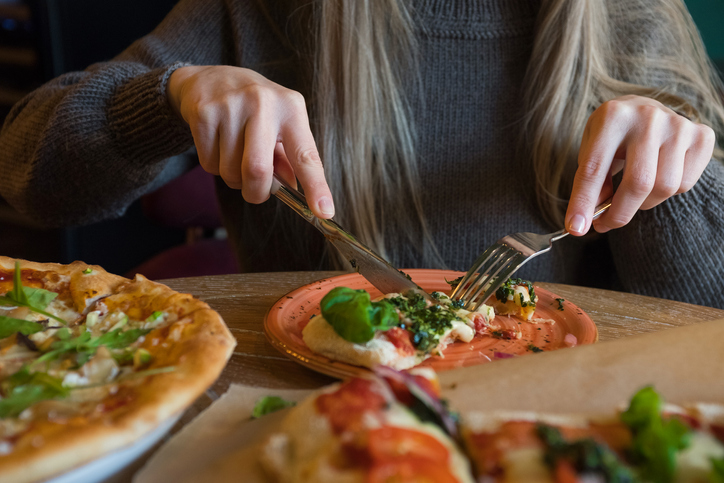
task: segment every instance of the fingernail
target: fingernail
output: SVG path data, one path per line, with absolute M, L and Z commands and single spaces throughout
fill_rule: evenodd
M 328 197 L 322 197 L 318 203 L 319 210 L 325 215 L 329 216 L 333 216 L 335 212 L 334 206 L 332 200 Z
M 585 228 L 586 222 L 585 217 L 579 214 L 575 214 L 570 220 L 568 224 L 567 229 L 569 232 L 573 232 L 582 233 Z

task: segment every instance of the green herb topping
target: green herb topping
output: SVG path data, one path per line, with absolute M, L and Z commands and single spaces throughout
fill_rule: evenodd
M 83 274 L 89 274 L 93 272 L 91 271 L 93 271 L 91 267 L 89 267 L 82 271 Z
M 558 305 L 557 310 L 564 311 L 564 307 L 563 302 L 565 302 L 565 299 L 561 298 L 557 298 L 555 299 L 558 303 Z
M 258 400 L 255 405 L 252 412 L 252 418 L 258 418 L 270 413 L 272 413 L 295 405 L 296 403 L 292 401 L 287 401 L 280 397 L 276 396 L 267 396 Z
M 544 461 L 551 469 L 555 469 L 560 461 L 564 460 L 571 464 L 579 474 L 584 474 L 601 476 L 603 481 L 611 483 L 625 483 L 638 481 L 631 469 L 626 466 L 613 451 L 606 446 L 597 442 L 591 438 L 587 438 L 575 441 L 566 441 L 558 429 L 544 424 L 538 424 L 537 431 L 539 437 L 545 446 Z
M 452 328 L 452 321 L 461 319 L 444 304 L 428 305 L 424 297 L 418 294 L 411 294 L 409 298 L 399 297 L 388 299 L 402 313 L 403 319 L 399 324 L 401 328 L 409 330 L 413 334 L 412 341 L 418 351 L 428 352 L 437 346 L 440 338 L 448 329 Z
M 527 346 L 528 350 L 533 351 L 531 352 L 538 353 L 543 352 L 543 349 L 540 348 L 536 346 L 531 343 L 530 342 Z
M 71 390 L 62 387 L 62 380 L 41 372 L 30 373 L 26 366 L 2 382 L 1 386 L 3 397 L 0 401 L 0 418 L 16 417 L 23 411 L 34 404 L 44 400 L 67 397 Z
M 691 430 L 687 425 L 675 418 L 664 420 L 661 414 L 663 402 L 660 396 L 650 387 L 645 387 L 637 392 L 632 399 L 628 409 L 621 414 L 621 419 L 630 429 L 633 435 L 632 446 L 630 452 L 630 459 L 640 470 L 640 475 L 644 480 L 665 483 L 673 481 L 676 467 L 676 453 L 689 446 Z
M 524 280 L 520 278 L 510 278 L 494 293 L 498 301 L 504 302 L 508 301 L 508 298 L 514 294 L 516 285 L 524 285 L 528 290 L 530 301 L 525 303 L 521 293 L 520 303 L 521 301 L 521 307 L 531 306 L 535 306 L 535 300 L 536 298 L 532 282 Z
M 378 302 L 371 302 L 369 294 L 364 290 L 355 290 L 344 287 L 336 287 L 324 296 L 320 304 L 322 314 L 324 318 L 342 338 L 354 343 L 364 343 L 372 339 L 377 330 L 386 330 L 395 326 L 399 319 L 393 305 L 386 300 L 382 300 Z
M 64 355 L 69 354 L 76 354 L 76 363 L 78 367 L 82 366 L 92 358 L 100 346 L 105 346 L 109 349 L 122 349 L 133 343 L 140 337 L 151 331 L 147 329 L 130 329 L 125 331 L 118 329 L 109 332 L 97 337 L 92 337 L 89 332 L 84 332 L 78 336 L 73 338 L 67 329 L 60 329 L 56 334 L 59 340 L 52 343 L 50 351 L 44 354 L 34 361 L 34 364 L 55 360 Z
M 13 282 L 13 290 L 0 297 L 0 306 L 20 306 L 28 308 L 32 311 L 53 319 L 65 325 L 66 323 L 63 319 L 48 313 L 44 310 L 57 296 L 57 294 L 43 289 L 27 287 L 22 286 L 20 264 L 16 260 Z
M 709 475 L 709 480 L 713 483 L 724 483 L 724 458 L 717 459 L 711 458 L 712 467 L 712 471 Z

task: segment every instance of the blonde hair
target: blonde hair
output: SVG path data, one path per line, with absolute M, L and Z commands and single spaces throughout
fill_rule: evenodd
M 520 121 L 526 153 L 535 169 L 537 197 L 543 215 L 552 225 L 561 226 L 576 164 L 577 153 L 585 123 L 592 111 L 603 102 L 626 93 L 652 97 L 713 127 L 718 134 L 724 132 L 724 110 L 719 96 L 723 88 L 709 61 L 693 22 L 681 0 L 543 0 L 538 18 L 533 49 L 524 84 L 525 117 Z M 423 243 L 419 258 L 428 266 L 442 266 L 426 225 L 418 194 L 414 127 L 401 85 L 416 80 L 405 73 L 414 72 L 416 47 L 413 22 L 405 0 L 319 0 L 317 15 L 316 63 L 313 85 L 317 140 L 337 207 L 337 220 L 383 256 L 388 256 L 387 243 L 395 243 L 397 248 Z M 669 52 L 657 50 L 661 44 L 676 48 Z M 385 233 L 384 226 L 395 226 L 395 233 Z

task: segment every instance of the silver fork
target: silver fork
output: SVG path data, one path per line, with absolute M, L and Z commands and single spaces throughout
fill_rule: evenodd
M 475 310 L 490 297 L 514 272 L 531 259 L 550 250 L 553 242 L 565 237 L 569 234 L 565 228 L 556 232 L 544 235 L 524 232 L 505 236 L 489 247 L 481 254 L 452 292 L 451 299 L 462 303 L 464 308 L 471 311 Z M 612 198 L 611 197 L 596 207 L 593 217 L 594 220 L 610 207 Z

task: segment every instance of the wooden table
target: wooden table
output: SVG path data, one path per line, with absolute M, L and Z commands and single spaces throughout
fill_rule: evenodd
M 281 273 L 243 274 L 164 280 L 166 284 L 178 291 L 192 294 L 206 302 L 221 314 L 237 340 L 237 345 L 230 361 L 215 385 L 191 407 L 181 419 L 177 428 L 189 421 L 234 383 L 273 388 L 314 388 L 333 382 L 331 378 L 314 372 L 286 358 L 269 344 L 263 331 L 263 319 L 268 309 L 288 292 L 319 279 L 342 274 L 342 272 L 285 272 Z M 570 301 L 584 310 L 597 325 L 601 342 L 628 336 L 688 325 L 724 317 L 724 310 L 618 292 L 548 283 L 538 285 Z

